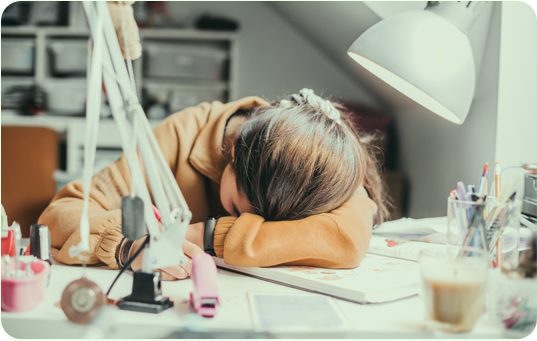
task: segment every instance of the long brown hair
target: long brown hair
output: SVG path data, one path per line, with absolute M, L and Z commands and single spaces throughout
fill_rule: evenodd
M 388 217 L 387 201 L 373 154 L 362 143 L 359 135 L 352 123 L 340 106 L 315 96 L 311 90 L 303 89 L 300 95 L 293 95 L 279 102 L 275 102 L 268 106 L 259 107 L 250 112 L 248 120 L 240 126 L 234 144 L 234 159 L 229 161 L 236 176 L 237 189 L 246 195 L 255 212 L 269 221 L 290 220 L 301 219 L 312 215 L 329 212 L 344 203 L 363 185 L 378 208 L 374 223 L 380 223 Z

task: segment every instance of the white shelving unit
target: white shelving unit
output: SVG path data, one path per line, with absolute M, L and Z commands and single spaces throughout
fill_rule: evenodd
M 174 95 L 176 103 L 185 103 L 195 105 L 204 100 L 217 100 L 228 101 L 236 99 L 237 46 L 237 37 L 236 33 L 202 31 L 182 29 L 148 29 L 140 28 L 141 41 L 144 51 L 142 56 L 134 62 L 134 71 L 138 94 L 144 106 L 151 101 L 158 103 L 159 98 L 151 98 L 151 89 L 161 91 L 160 101 L 164 100 L 162 94 Z M 48 49 L 53 41 L 80 40 L 85 42 L 89 41 L 89 30 L 81 16 L 79 4 L 71 1 L 70 16 L 70 25 L 63 27 L 1 27 L 2 38 L 32 38 L 35 42 L 33 75 L 2 75 L 2 94 L 12 84 L 28 85 L 35 84 L 43 88 L 49 97 L 53 95 L 61 95 L 62 87 L 71 90 L 76 87 L 76 96 L 85 96 L 86 78 L 82 75 L 57 77 L 51 69 L 51 54 Z M 144 46 L 155 42 L 176 48 L 182 46 L 199 46 L 203 48 L 212 47 L 225 51 L 227 57 L 225 71 L 219 79 L 204 79 L 193 77 L 148 77 L 147 70 L 151 59 Z M 78 174 L 83 168 L 83 146 L 85 134 L 85 118 L 82 111 L 73 116 L 64 111 L 61 115 L 49 109 L 45 114 L 36 116 L 18 116 L 15 108 L 8 110 L 2 110 L 1 120 L 2 126 L 11 125 L 45 126 L 58 130 L 66 141 L 67 149 L 67 173 Z M 121 143 L 117 126 L 111 118 L 101 119 L 99 130 L 98 146 L 104 155 L 113 155 L 113 150 L 121 151 Z M 161 121 L 149 118 L 153 128 Z M 218 94 L 219 98 L 210 98 L 212 94 Z M 178 62 L 184 62 L 185 59 L 177 58 Z M 198 93 L 201 100 L 196 102 Z
M 85 139 L 85 135 L 86 123 L 85 118 L 65 116 L 67 117 L 45 115 L 31 116 L 23 116 L 17 115 L 13 110 L 3 110 L 1 117 L 1 122 L 2 126 L 36 126 L 47 127 L 55 130 L 59 133 L 61 138 L 66 141 L 66 172 L 75 177 L 81 174 L 83 164 L 83 150 Z M 121 154 L 121 139 L 119 134 L 119 130 L 114 120 L 110 119 L 105 119 L 100 121 L 97 142 L 96 171 L 100 169 L 103 165 L 112 161 Z M 160 123 L 160 120 L 149 120 L 150 125 L 154 127 Z

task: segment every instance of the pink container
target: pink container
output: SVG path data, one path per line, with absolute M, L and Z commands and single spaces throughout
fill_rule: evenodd
M 28 277 L 24 274 L 26 265 L 20 260 L 19 267 L 23 274 L 20 277 L 10 276 L 6 278 L 2 270 L 1 289 L 1 311 L 18 312 L 27 311 L 36 307 L 43 300 L 45 293 L 47 281 L 47 277 L 50 271 L 50 265 L 46 262 L 34 257 L 35 261 L 30 264 L 32 270 L 34 274 Z M 10 270 L 15 270 L 15 259 L 11 258 L 9 265 Z M 31 256 L 20 256 L 21 260 Z

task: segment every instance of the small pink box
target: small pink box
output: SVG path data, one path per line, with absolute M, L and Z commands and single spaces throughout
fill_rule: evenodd
M 27 277 L 25 273 L 26 264 L 21 260 L 30 256 L 20 256 L 19 267 L 21 271 L 21 277 L 9 276 L 8 278 L 4 274 L 4 269 L 2 269 L 1 290 L 1 311 L 18 312 L 27 311 L 36 307 L 44 298 L 50 266 L 47 262 L 33 257 L 34 261 L 30 263 L 31 268 L 34 274 Z M 9 268 L 12 272 L 15 268 L 15 258 L 10 258 Z

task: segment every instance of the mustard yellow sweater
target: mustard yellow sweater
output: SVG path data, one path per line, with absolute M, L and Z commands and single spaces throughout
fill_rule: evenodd
M 228 216 L 220 218 L 215 229 L 214 239 L 215 253 L 229 264 L 244 266 L 306 265 L 330 268 L 352 268 L 357 266 L 365 255 L 370 240 L 374 214 L 378 208 L 361 187 L 350 200 L 334 211 L 294 221 L 265 222 L 263 217 L 246 213 L 237 218 Z M 269 103 L 257 97 L 249 97 L 225 104 L 219 102 L 205 103 L 189 108 L 170 116 L 153 129 L 157 140 L 193 215 L 191 223 L 203 221 L 210 214 L 226 215 L 219 198 L 221 176 L 226 165 L 221 153 L 224 128 L 227 120 L 236 110 L 254 108 Z M 122 197 L 129 194 L 130 175 L 125 155 L 94 176 L 90 193 L 89 215 L 90 225 L 90 246 L 92 253 L 89 264 L 104 263 L 114 270 L 120 267 L 114 256 L 116 249 L 122 238 L 120 201 Z M 38 223 L 47 225 L 51 233 L 52 254 L 58 260 L 69 265 L 81 262 L 76 258 L 71 258 L 68 253 L 69 248 L 80 241 L 79 226 L 83 203 L 82 181 L 76 180 L 68 184 L 58 192 L 40 218 Z

